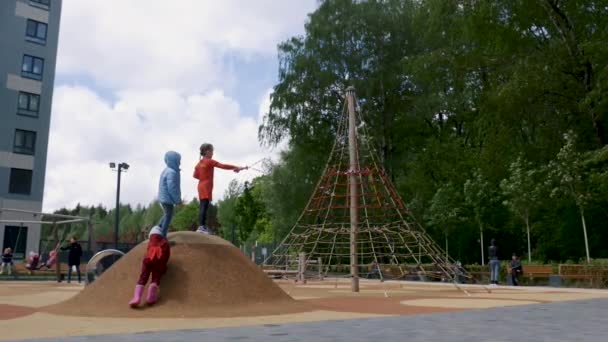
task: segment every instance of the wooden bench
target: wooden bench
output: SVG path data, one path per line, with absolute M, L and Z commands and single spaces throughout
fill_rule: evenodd
M 411 280 L 434 279 L 444 279 L 444 273 L 439 269 L 433 265 L 422 265 L 418 266 L 406 265 L 392 265 L 384 264 L 379 266 L 382 271 L 383 278 L 388 279 L 402 279 Z
M 523 275 L 529 279 L 540 278 L 549 278 L 553 274 L 554 274 L 552 265 L 523 265 Z M 508 266 L 507 268 L 507 274 L 509 271 Z
M 15 263 L 14 267 L 14 271 L 21 274 L 39 275 L 54 276 L 56 275 L 56 264 L 50 268 L 43 267 L 39 269 L 30 270 L 25 267 L 25 263 L 18 262 L 20 263 Z M 68 270 L 68 265 L 64 263 L 60 264 L 60 274 L 67 276 Z M 83 277 L 86 269 L 86 264 L 81 264 L 80 267 L 81 273 L 81 277 Z M 73 272 L 73 273 L 77 278 L 77 273 Z
M 559 264 L 559 275 L 564 279 L 568 279 L 587 280 L 592 281 L 593 277 L 592 266 L 586 265 L 581 265 Z
M 383 278 L 394 278 L 398 279 L 408 274 L 408 272 L 404 270 L 403 272 L 400 270 L 398 266 L 394 265 L 379 265 Z
M 484 278 L 489 278 L 490 276 L 490 272 L 488 271 L 468 271 L 469 275 L 470 273 L 472 277 L 478 280 L 482 280 Z
M 262 270 L 264 273 L 272 278 L 277 279 L 285 279 L 289 276 L 298 276 L 298 271 L 294 270 L 279 269 L 269 268 L 268 266 L 264 266 L 263 265 Z
M 271 269 L 270 269 L 265 269 L 262 271 L 266 274 L 273 275 L 286 275 L 288 274 L 293 275 L 298 274 L 298 271 L 292 270 Z

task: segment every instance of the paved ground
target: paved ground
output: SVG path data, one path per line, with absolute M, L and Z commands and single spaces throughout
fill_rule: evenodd
M 496 308 L 462 312 L 440 313 L 411 316 L 389 317 L 307 323 L 273 324 L 259 326 L 169 331 L 150 333 L 124 334 L 76 337 L 56 339 L 41 339 L 28 341 L 166 341 L 352 341 L 545 341 L 606 341 L 608 334 L 608 299 L 593 299 L 588 300 Z
M 327 279 L 302 285 L 282 281 L 278 284 L 295 299 L 314 306 L 314 310 L 301 313 L 230 317 L 154 318 L 62 316 L 44 312 L 44 306 L 64 301 L 82 290 L 82 285 L 45 282 L 2 282 L 0 288 L 0 340 L 24 340 L 28 339 L 72 341 L 109 341 L 113 340 L 164 341 L 198 340 L 241 341 L 371 341 L 378 340 L 445 341 L 608 341 L 608 291 L 587 289 L 536 287 L 509 287 L 487 288 L 475 285 L 462 286 L 462 291 L 449 284 L 409 282 L 362 282 L 360 293 L 352 294 L 348 280 Z

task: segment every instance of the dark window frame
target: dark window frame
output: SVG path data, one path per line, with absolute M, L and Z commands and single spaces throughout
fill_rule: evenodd
M 27 19 L 26 24 L 26 39 L 27 41 L 43 45 L 46 45 L 48 34 L 48 24 L 43 22 L 38 21 L 31 19 Z M 40 26 L 44 26 L 44 36 L 42 37 L 38 36 L 38 31 Z M 33 28 L 33 34 L 30 34 L 30 28 Z
M 41 95 L 37 94 L 20 91 L 18 92 L 17 105 L 17 114 L 35 117 L 39 117 L 40 107 L 40 103 Z M 21 107 L 21 96 L 25 96 L 27 99 L 27 103 L 26 107 Z M 33 97 L 37 98 L 37 106 L 36 110 L 33 110 L 31 105 Z
M 8 191 L 10 194 L 25 195 L 31 195 L 31 191 L 33 178 L 33 170 L 15 168 L 11 168 L 9 178 Z M 18 177 L 25 177 L 30 179 L 25 181 L 30 183 L 28 184 L 20 184 L 17 182 L 24 179 L 15 179 Z
M 37 132 L 33 131 L 26 130 L 20 129 L 15 129 L 14 137 L 13 142 L 13 152 L 18 154 L 31 155 L 35 155 L 36 146 Z M 29 140 L 31 142 L 31 146 L 27 145 Z
M 44 71 L 44 58 L 38 57 L 32 55 L 24 54 L 21 65 L 21 76 L 27 78 L 38 80 L 42 80 L 43 75 Z M 41 62 L 40 69 L 40 73 L 34 73 L 34 66 L 37 60 Z M 23 69 L 26 64 L 26 59 L 31 59 L 31 63 L 29 64 L 29 68 L 26 70 Z
M 29 227 L 21 225 L 22 226 L 6 225 L 4 231 L 4 244 L 3 249 L 9 247 L 13 249 L 13 259 L 16 260 L 21 259 L 25 259 L 26 254 L 27 240 L 28 233 Z

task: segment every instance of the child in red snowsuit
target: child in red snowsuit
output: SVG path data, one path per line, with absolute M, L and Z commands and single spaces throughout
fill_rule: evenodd
M 200 160 L 197 164 L 194 169 L 193 177 L 199 180 L 197 188 L 200 202 L 199 213 L 199 227 L 196 232 L 209 233 L 208 227 L 206 225 L 206 218 L 209 205 L 212 200 L 213 183 L 214 173 L 214 168 L 219 168 L 228 170 L 232 170 L 236 173 L 247 168 L 248 167 L 242 167 L 220 163 L 212 159 L 214 150 L 213 145 L 205 143 L 200 146 Z
M 149 285 L 146 300 L 147 304 L 153 304 L 157 302 L 158 298 L 158 292 L 161 278 L 165 274 L 170 256 L 170 246 L 168 240 L 164 237 L 160 228 L 156 225 L 150 232 L 146 255 L 143 260 L 142 267 L 139 279 L 135 288 L 133 297 L 129 303 L 130 307 L 137 307 L 140 303 L 144 288 L 151 275 L 151 284 Z

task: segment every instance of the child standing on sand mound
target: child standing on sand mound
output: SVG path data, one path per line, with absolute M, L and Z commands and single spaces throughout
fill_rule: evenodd
M 158 225 L 161 229 L 163 237 L 166 237 L 168 232 L 171 221 L 173 217 L 174 206 L 181 203 L 181 186 L 180 173 L 181 155 L 174 151 L 167 151 L 164 157 L 166 168 L 162 171 L 159 182 L 158 200 L 163 210 L 163 215 Z
M 151 305 L 157 302 L 160 280 L 167 270 L 167 266 L 170 256 L 170 246 L 168 241 L 159 227 L 155 225 L 149 233 L 149 240 L 147 248 L 147 252 L 142 263 L 142 267 L 139 279 L 135 288 L 133 297 L 129 303 L 130 306 L 134 308 L 140 304 L 144 288 L 151 275 L 151 283 L 148 289 L 146 300 L 147 304 Z
M 199 214 L 199 227 L 196 232 L 205 233 L 209 234 L 209 230 L 206 224 L 206 218 L 209 205 L 212 199 L 214 168 L 218 167 L 219 168 L 228 170 L 232 170 L 236 173 L 247 168 L 232 165 L 224 164 L 212 159 L 214 150 L 213 145 L 208 143 L 205 143 L 200 146 L 200 160 L 195 167 L 193 177 L 199 180 L 198 185 L 198 191 L 200 203 Z

